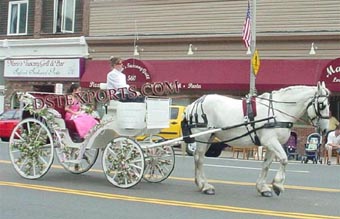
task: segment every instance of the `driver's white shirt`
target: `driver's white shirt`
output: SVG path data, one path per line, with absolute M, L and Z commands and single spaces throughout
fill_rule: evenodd
M 129 87 L 129 86 L 126 82 L 126 76 L 125 74 L 121 72 L 116 69 L 113 69 L 112 71 L 108 73 L 107 78 L 107 89 L 113 89 L 117 90 L 120 88 L 124 88 L 128 89 Z

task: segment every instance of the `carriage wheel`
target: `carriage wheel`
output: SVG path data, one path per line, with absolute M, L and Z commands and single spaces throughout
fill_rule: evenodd
M 12 132 L 9 143 L 9 152 L 11 161 L 17 173 L 24 178 L 29 179 L 37 179 L 45 175 L 51 166 L 53 161 L 53 141 L 52 136 L 48 128 L 45 124 L 38 120 L 33 118 L 27 118 L 18 123 Z
M 144 168 L 144 155 L 142 150 L 139 144 L 133 140 L 129 138 L 125 137 L 118 137 L 109 142 L 105 149 L 103 153 L 102 164 L 105 175 L 109 182 L 118 187 L 123 188 L 129 188 L 139 183 L 143 176 Z
M 59 162 L 65 170 L 75 174 L 79 174 L 84 173 L 91 169 L 91 168 L 94 164 L 96 162 L 97 156 L 98 158 L 99 149 L 86 149 L 82 159 L 77 163 L 73 162 L 69 162 L 69 160 L 76 160 L 78 156 L 79 152 L 79 148 L 75 148 L 69 147 L 62 142 L 64 142 L 62 137 L 63 133 L 58 133 L 57 131 L 54 135 L 55 140 L 55 144 L 57 144 L 56 151 L 57 157 Z
M 174 168 L 175 158 L 174 149 L 170 146 L 165 145 L 160 147 L 148 148 L 144 149 L 146 156 L 145 160 L 146 166 L 143 177 L 146 181 L 151 182 L 160 182 L 168 178 L 172 172 Z M 153 136 L 145 138 L 143 142 L 150 143 L 158 142 L 162 142 L 166 140 L 166 139 L 158 135 L 153 135 Z
M 151 148 L 147 148 L 146 147 L 145 152 L 147 156 L 145 159 L 146 163 L 146 166 L 143 177 L 146 181 L 151 182 L 160 182 L 168 178 L 172 172 L 174 168 L 175 162 L 175 156 L 174 151 L 172 147 L 167 145 Z

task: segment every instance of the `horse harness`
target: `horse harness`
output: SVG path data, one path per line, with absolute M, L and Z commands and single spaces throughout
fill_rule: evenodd
M 243 103 L 244 123 L 227 127 L 221 128 L 221 130 L 227 130 L 238 127 L 245 126 L 247 130 L 247 132 L 241 135 L 221 142 L 224 143 L 236 140 L 244 137 L 248 135 L 256 146 L 262 145 L 256 132 L 257 131 L 264 128 L 286 128 L 290 129 L 294 126 L 292 122 L 281 122 L 276 120 L 275 114 L 275 110 L 280 112 L 289 116 L 288 114 L 276 109 L 274 109 L 273 104 L 274 102 L 281 103 L 294 104 L 297 102 L 281 102 L 273 100 L 271 92 L 269 98 L 261 98 L 269 101 L 268 108 L 268 117 L 260 120 L 255 120 L 257 115 L 256 108 L 257 101 L 255 100 L 259 97 L 246 97 L 246 99 L 243 99 Z M 195 101 L 193 106 L 189 115 L 189 121 L 186 120 L 186 117 L 182 122 L 183 139 L 187 143 L 193 143 L 196 139 L 189 137 L 191 133 L 191 128 L 208 128 L 208 119 L 204 111 L 203 105 L 206 95 Z M 308 118 L 312 121 L 318 118 L 324 119 L 329 118 L 321 115 L 321 111 L 326 108 L 324 101 L 320 102 L 317 100 L 320 98 L 328 98 L 328 95 L 315 95 L 307 106 L 307 110 L 312 105 L 316 116 L 312 118 Z M 198 115 L 198 109 L 201 109 L 201 116 L 204 122 L 199 122 Z M 257 127 L 256 128 L 255 124 L 264 121 L 268 121 L 261 126 Z M 201 142 L 204 143 L 213 143 L 211 142 Z

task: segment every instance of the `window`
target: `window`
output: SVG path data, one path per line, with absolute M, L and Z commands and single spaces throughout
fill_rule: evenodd
M 73 33 L 74 31 L 75 11 L 75 5 L 76 1 L 74 0 L 55 0 L 54 5 L 54 33 L 61 33 L 59 32 L 66 33 Z
M 173 120 L 177 119 L 178 113 L 179 113 L 179 109 L 177 108 L 171 108 L 171 120 Z
M 24 1 L 15 1 L 9 2 L 9 9 L 8 16 L 9 14 L 8 21 L 8 29 L 7 31 L 8 35 L 25 35 L 27 34 L 27 30 L 28 10 L 28 1 L 26 0 Z

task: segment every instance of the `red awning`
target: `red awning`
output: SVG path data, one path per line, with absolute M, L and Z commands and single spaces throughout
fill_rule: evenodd
M 331 90 L 332 91 L 340 91 L 340 58 L 338 58 L 331 61 L 324 67 L 321 77 L 321 81 L 324 81 L 326 84 L 327 88 Z
M 258 76 L 256 80 L 256 86 L 258 90 L 273 90 L 289 86 L 296 85 L 316 85 L 320 78 L 323 69 L 330 60 L 265 60 L 260 62 L 261 64 Z
M 216 90 L 236 90 L 245 91 L 249 89 L 249 78 L 250 60 L 156 60 L 148 60 L 147 63 L 152 66 L 152 71 L 150 71 L 151 82 L 173 82 L 177 80 L 181 85 L 181 89 Z M 320 78 L 323 70 L 330 60 L 261 60 L 260 67 L 256 80 L 256 89 L 260 91 L 267 91 L 274 90 L 293 85 L 316 85 Z M 106 76 L 110 69 L 109 61 L 88 60 L 86 64 L 85 72 L 81 80 L 82 87 L 98 87 L 100 82 L 106 82 Z
M 95 88 L 99 88 L 100 83 L 106 83 L 106 79 L 107 73 L 111 71 L 110 62 L 107 60 L 87 60 L 86 63 L 85 67 L 85 71 L 82 77 L 81 76 L 80 84 L 82 87 Z
M 135 59 L 128 59 L 123 61 L 124 67 L 123 71 L 126 75 L 127 81 L 128 84 L 133 85 L 140 87 L 147 82 L 151 82 L 151 72 L 153 67 L 147 62 Z M 109 61 L 98 60 L 92 61 L 94 60 L 88 60 L 86 64 L 86 69 L 84 74 L 81 80 L 81 87 L 99 87 L 101 83 L 106 83 L 107 75 L 112 69 Z

